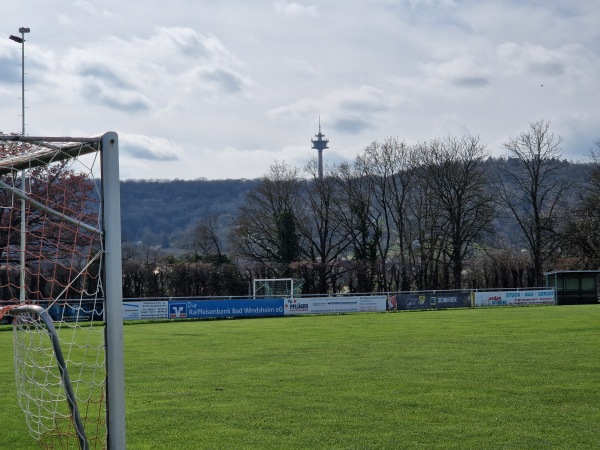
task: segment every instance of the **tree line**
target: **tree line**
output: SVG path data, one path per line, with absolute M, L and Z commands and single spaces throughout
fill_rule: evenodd
M 330 166 L 320 178 L 316 160 L 301 168 L 275 161 L 268 173 L 249 190 L 235 214 L 208 214 L 198 219 L 178 245 L 186 250 L 180 254 L 167 254 L 158 247 L 127 243 L 123 250 L 124 297 L 242 295 L 248 294 L 252 278 L 301 278 L 305 294 L 381 292 L 438 289 L 525 287 L 543 286 L 545 270 L 597 268 L 600 258 L 600 140 L 589 152 L 589 176 L 576 180 L 564 169 L 570 165 L 561 159 L 562 138 L 552 133 L 549 121 L 541 120 L 504 144 L 505 158 L 492 159 L 478 137 L 468 136 L 439 138 L 411 145 L 392 137 L 371 143 L 352 163 Z

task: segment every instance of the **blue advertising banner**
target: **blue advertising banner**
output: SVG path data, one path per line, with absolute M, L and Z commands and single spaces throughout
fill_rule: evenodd
M 284 316 L 284 302 L 281 297 L 280 299 L 255 299 L 219 300 L 185 300 L 169 301 L 169 318 L 174 319 L 197 318 L 215 318 L 238 317 L 251 317 Z
M 444 293 L 426 293 L 404 294 L 397 294 L 388 298 L 388 309 L 407 310 L 430 309 L 442 309 L 449 308 L 470 307 L 472 306 L 470 293 L 466 292 L 449 292 Z

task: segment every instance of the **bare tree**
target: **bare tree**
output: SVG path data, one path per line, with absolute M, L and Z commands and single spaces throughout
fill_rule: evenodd
M 588 155 L 593 167 L 587 182 L 581 183 L 581 188 L 575 204 L 570 210 L 563 236 L 568 245 L 568 256 L 577 260 L 569 264 L 571 269 L 580 269 L 600 266 L 600 139 L 595 144 L 595 148 L 591 149 Z
M 300 259 L 306 255 L 305 248 L 299 228 L 300 224 L 304 219 L 300 217 L 302 210 L 301 190 L 302 186 L 296 169 L 283 163 L 276 163 L 271 168 L 270 172 L 263 180 L 261 184 L 247 195 L 245 204 L 241 207 L 238 215 L 234 220 L 232 231 L 230 237 L 235 250 L 239 255 L 264 264 L 270 264 L 276 276 L 285 276 L 289 274 L 289 264 Z
M 446 235 L 447 247 L 441 249 L 447 255 L 451 270 L 453 288 L 458 289 L 462 288 L 462 275 L 464 262 L 472 250 L 472 245 L 483 238 L 484 234 L 490 230 L 495 211 L 492 194 L 486 188 L 488 182 L 482 166 L 486 153 L 485 146 L 480 143 L 478 137 L 449 138 L 431 141 L 421 149 L 420 155 L 427 182 L 430 187 L 437 218 L 437 234 Z
M 560 205 L 570 185 L 561 175 L 560 161 L 562 138 L 551 133 L 549 121 L 540 120 L 529 124 L 529 129 L 506 142 L 503 146 L 508 153 L 510 168 L 502 173 L 499 182 L 499 198 L 512 219 L 516 221 L 521 232 L 521 241 L 530 254 L 532 265 L 531 283 L 536 286 L 542 286 L 544 267 L 560 244 L 559 226 L 561 210 Z
M 363 156 L 357 160 L 363 174 L 372 185 L 372 190 L 377 207 L 381 212 L 383 232 L 379 244 L 379 252 L 381 259 L 382 287 L 386 290 L 392 289 L 391 282 L 388 278 L 388 261 L 392 261 L 392 264 L 399 276 L 401 290 L 407 290 L 411 287 L 408 266 L 408 248 L 411 242 L 406 240 L 406 226 L 407 222 L 406 213 L 409 196 L 413 181 L 415 160 L 414 149 L 395 138 L 388 138 L 382 143 L 374 142 L 366 148 Z
M 145 244 L 125 244 L 122 246 L 123 270 L 123 293 L 124 297 L 156 297 L 165 295 L 165 282 L 164 253 L 160 248 L 149 246 Z
M 404 226 L 409 264 L 410 268 L 411 284 L 410 288 L 415 288 L 419 290 L 430 289 L 441 289 L 447 287 L 449 283 L 448 263 L 445 251 L 447 244 L 448 237 L 446 233 L 440 233 L 441 213 L 435 202 L 434 190 L 428 182 L 427 171 L 424 166 L 418 166 L 415 170 L 415 179 L 411 187 L 407 204 L 407 219 Z M 420 153 L 425 151 L 422 144 L 415 149 Z
M 340 205 L 343 203 L 341 199 L 340 179 L 335 169 L 327 169 L 324 177 L 319 177 L 318 163 L 314 158 L 305 168 L 311 177 L 305 182 L 304 198 L 305 220 L 302 224 L 301 230 L 310 246 L 309 253 L 311 262 L 316 272 L 316 284 L 315 289 L 317 293 L 326 293 L 330 290 L 335 292 L 336 286 L 336 270 L 338 261 L 349 246 L 348 232 L 339 219 Z
M 364 176 L 360 167 L 361 163 L 358 159 L 354 166 L 344 165 L 340 166 L 341 187 L 343 191 L 342 200 L 343 204 L 340 210 L 340 220 L 346 230 L 350 244 L 349 251 L 350 269 L 348 275 L 348 282 L 351 292 L 371 292 L 382 287 L 376 282 L 382 278 L 380 271 L 382 266 L 378 265 L 380 242 L 382 238 L 382 211 L 377 208 L 374 202 L 373 185 L 368 178 Z
M 190 233 L 191 245 L 195 254 L 201 257 L 212 259 L 218 263 L 223 262 L 227 259 L 224 250 L 224 241 L 222 236 L 221 215 L 217 214 L 209 214 L 208 216 L 200 218 L 193 226 Z

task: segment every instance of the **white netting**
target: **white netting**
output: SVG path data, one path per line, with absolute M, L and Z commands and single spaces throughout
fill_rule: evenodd
M 301 294 L 303 285 L 303 280 L 297 280 L 289 278 L 284 279 L 253 279 L 254 293 L 254 297 L 265 298 L 270 298 L 293 297 Z
M 81 141 L 65 138 L 65 140 L 14 142 L 0 140 L 0 299 L 5 313 L 14 315 L 14 345 L 16 378 L 19 403 L 25 414 L 31 435 L 45 448 L 79 448 L 82 433 L 75 428 L 76 420 L 68 404 L 64 377 L 61 373 L 49 331 L 39 314 L 15 309 L 12 305 L 30 304 L 39 306 L 48 313 L 54 323 L 89 448 L 106 448 L 104 327 L 103 322 L 103 249 L 100 185 L 99 141 Z M 24 205 L 25 222 L 21 220 Z

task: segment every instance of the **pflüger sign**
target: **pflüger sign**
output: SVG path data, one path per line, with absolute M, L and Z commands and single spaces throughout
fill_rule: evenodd
M 337 313 L 368 312 L 385 311 L 387 298 L 384 294 L 380 296 L 359 296 L 337 297 L 313 297 L 293 298 L 285 299 L 284 312 L 287 315 L 302 314 L 320 314 Z

